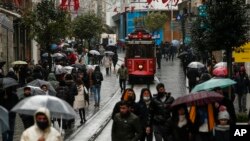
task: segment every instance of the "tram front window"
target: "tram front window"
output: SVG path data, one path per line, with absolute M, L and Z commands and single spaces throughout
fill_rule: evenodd
M 153 51 L 154 53 L 154 50 L 152 46 L 142 45 L 132 45 L 134 46 L 129 46 L 128 50 L 127 51 L 127 56 L 130 58 L 150 58 L 154 56 Z

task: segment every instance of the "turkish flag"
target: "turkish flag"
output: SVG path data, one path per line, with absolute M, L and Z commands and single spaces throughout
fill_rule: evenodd
M 151 4 L 152 0 L 147 0 L 147 3 L 150 4 Z
M 162 0 L 162 3 L 164 4 L 169 1 L 167 0 Z
M 62 0 L 61 4 L 60 5 L 61 7 L 65 7 L 66 5 L 67 0 Z
M 74 10 L 77 11 L 79 9 L 80 5 L 79 4 L 79 0 L 74 0 Z

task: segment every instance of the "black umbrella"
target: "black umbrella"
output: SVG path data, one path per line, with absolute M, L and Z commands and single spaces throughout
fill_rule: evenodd
M 179 58 L 185 57 L 183 56 L 190 54 L 188 52 L 184 51 L 182 52 L 178 55 L 178 59 Z
M 0 78 L 0 86 L 3 88 L 8 88 L 9 87 L 18 85 L 18 83 L 15 79 L 8 77 L 3 77 L 5 78 Z

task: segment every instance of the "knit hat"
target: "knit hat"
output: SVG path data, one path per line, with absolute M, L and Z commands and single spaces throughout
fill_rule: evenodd
M 228 119 L 229 121 L 230 117 L 229 114 L 225 109 L 224 111 L 220 111 L 218 115 L 218 120 L 224 119 Z

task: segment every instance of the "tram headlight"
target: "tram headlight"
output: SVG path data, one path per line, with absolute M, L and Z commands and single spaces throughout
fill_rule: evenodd
M 138 65 L 139 70 L 142 70 L 143 69 L 143 65 L 139 64 L 141 65 Z

